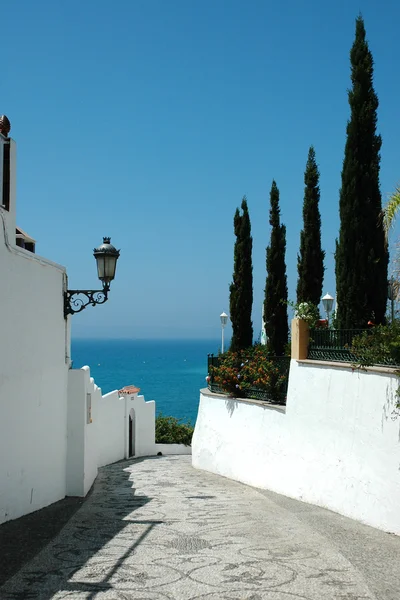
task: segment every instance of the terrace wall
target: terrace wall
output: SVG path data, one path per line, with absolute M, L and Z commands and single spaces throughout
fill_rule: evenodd
M 257 487 L 271 490 L 302 501 L 322 506 L 386 531 L 400 534 L 400 513 L 398 505 L 400 494 L 400 418 L 396 411 L 398 379 L 392 368 L 371 368 L 362 371 L 352 369 L 350 364 L 291 359 L 288 394 L 286 407 L 272 405 L 257 401 L 235 399 L 201 390 L 199 411 L 192 443 L 192 456 L 193 466 Z

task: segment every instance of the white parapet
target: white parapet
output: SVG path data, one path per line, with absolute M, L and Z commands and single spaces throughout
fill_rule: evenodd
M 155 446 L 155 453 L 157 454 L 161 452 L 162 455 L 191 455 L 192 453 L 191 446 L 187 446 L 183 444 L 172 444 L 156 443 Z

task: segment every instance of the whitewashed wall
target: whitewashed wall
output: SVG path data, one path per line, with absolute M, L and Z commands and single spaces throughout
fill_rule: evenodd
M 97 463 L 99 467 L 107 465 L 122 459 L 126 457 L 126 440 L 127 436 L 125 411 L 126 413 L 125 399 L 119 396 L 118 391 L 114 391 L 101 397 L 98 402 L 97 413 L 95 422 L 97 439 Z
M 15 246 L 15 216 L 0 208 L 0 329 L 1 333 L 0 360 L 0 523 L 15 518 L 43 507 L 64 497 L 66 488 L 67 414 L 67 382 L 69 363 L 68 331 L 63 312 L 64 268 Z
M 100 410 L 100 402 L 102 398 L 102 394 L 101 390 L 90 376 L 90 370 L 88 366 L 82 369 L 85 374 L 86 400 L 84 403 L 85 413 L 84 419 L 85 427 L 84 479 L 83 495 L 87 494 L 92 486 L 95 479 L 98 473 L 98 457 L 99 453 L 98 438 L 98 434 L 97 430 Z M 89 402 L 90 404 L 90 412 L 89 409 Z M 73 370 L 69 372 L 72 374 Z
M 146 402 L 143 395 L 134 394 L 125 396 L 126 406 L 126 412 L 127 416 L 134 410 L 134 453 L 135 457 L 147 456 L 151 456 L 155 454 L 155 412 L 156 406 L 154 401 L 150 401 Z M 127 444 L 126 449 L 126 457 L 129 456 Z
M 194 466 L 258 487 L 271 490 L 306 502 L 322 506 L 386 531 L 400 534 L 400 419 L 393 414 L 396 401 L 397 376 L 386 373 L 354 371 L 346 367 L 334 367 L 308 362 L 298 362 L 292 359 L 286 410 L 213 395 L 206 390 L 201 390 L 199 411 L 192 443 L 192 458 Z
M 90 376 L 90 371 L 87 366 L 82 369 L 69 371 L 68 384 L 68 434 L 66 480 L 67 480 L 66 495 L 71 496 L 85 496 L 90 489 L 97 475 L 98 465 L 98 441 L 96 427 L 98 412 L 97 407 L 101 397 L 101 390 L 94 383 Z M 88 410 L 91 405 L 91 411 Z
M 160 451 L 162 455 L 191 455 L 192 453 L 191 446 L 187 446 L 183 444 L 172 444 L 157 443 L 155 448 L 155 452 L 157 455 Z
M 90 369 L 86 366 L 81 369 L 70 370 L 68 381 L 68 424 L 67 485 L 66 494 L 72 496 L 86 496 L 97 476 L 98 468 L 129 457 L 129 415 L 133 410 L 135 414 L 133 437 L 134 457 L 155 455 L 155 401 L 145 402 L 144 397 L 136 394 L 121 396 L 115 391 L 102 396 L 101 390 L 90 376 Z

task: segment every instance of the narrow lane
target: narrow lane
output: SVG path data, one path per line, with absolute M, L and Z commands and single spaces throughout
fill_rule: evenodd
M 274 496 L 192 468 L 190 456 L 170 456 L 125 461 L 101 469 L 92 494 L 55 539 L 38 555 L 0 589 L 0 600 L 110 600 L 353 600 L 368 599 L 391 600 L 391 592 L 378 594 L 362 572 L 352 564 L 351 557 L 340 551 L 332 538 L 313 528 L 312 523 L 300 518 L 294 509 L 274 500 Z M 392 548 L 400 550 L 399 538 L 391 538 Z M 390 536 L 377 532 L 384 542 Z

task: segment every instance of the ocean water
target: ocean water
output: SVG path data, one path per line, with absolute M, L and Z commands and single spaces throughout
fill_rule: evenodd
M 155 400 L 157 413 L 176 417 L 186 422 L 189 421 L 194 425 L 197 416 L 200 388 L 206 387 L 207 363 L 207 353 L 218 353 L 220 341 L 190 340 L 93 340 L 74 339 L 72 343 L 72 352 L 73 368 L 80 368 L 86 365 L 90 367 L 91 375 L 104 394 L 127 385 L 135 385 L 139 387 L 146 400 Z

